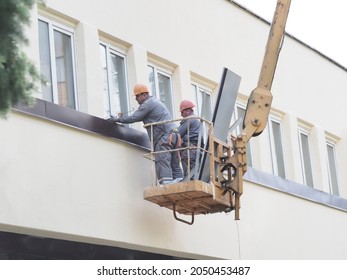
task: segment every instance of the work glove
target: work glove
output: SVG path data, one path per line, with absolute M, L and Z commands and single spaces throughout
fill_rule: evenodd
M 106 120 L 114 123 L 115 123 L 119 121 L 119 118 L 111 115 L 111 117 Z

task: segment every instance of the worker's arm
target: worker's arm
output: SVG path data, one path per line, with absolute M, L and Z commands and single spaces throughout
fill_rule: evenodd
M 183 119 L 180 123 L 180 126 L 178 128 L 179 133 L 182 139 L 187 133 L 188 123 L 187 119 Z
M 139 122 L 143 120 L 148 113 L 149 111 L 149 106 L 145 103 L 144 103 L 140 105 L 140 106 L 133 114 L 128 116 L 112 117 L 108 120 L 115 122 L 124 123 L 130 123 Z

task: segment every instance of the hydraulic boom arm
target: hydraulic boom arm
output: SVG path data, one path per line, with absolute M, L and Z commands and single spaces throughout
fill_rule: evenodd
M 245 141 L 248 142 L 251 137 L 260 135 L 265 128 L 270 111 L 272 99 L 271 89 L 277 63 L 283 40 L 285 32 L 285 27 L 290 6 L 291 0 L 278 0 L 267 42 L 266 51 L 264 57 L 257 87 L 252 92 L 249 98 L 245 114 L 243 125 L 244 128 L 243 133 L 245 136 Z
M 246 145 L 250 138 L 258 135 L 262 133 L 266 126 L 271 107 L 272 99 L 271 88 L 279 55 L 281 48 L 285 32 L 285 28 L 291 0 L 278 0 L 267 42 L 266 49 L 264 57 L 257 87 L 251 93 L 248 102 L 243 123 L 243 131 L 236 139 L 232 141 L 234 149 L 234 153 L 227 162 L 227 166 L 232 166 L 234 176 L 230 183 L 230 188 L 235 199 L 235 219 L 239 220 L 240 198 L 243 192 L 243 176 L 247 170 L 247 166 Z

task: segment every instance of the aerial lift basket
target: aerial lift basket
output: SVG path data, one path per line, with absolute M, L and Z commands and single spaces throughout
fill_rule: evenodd
M 234 153 L 229 145 L 213 138 L 213 126 L 208 122 L 208 137 L 209 141 L 208 150 L 200 148 L 201 152 L 207 153 L 210 158 L 210 181 L 206 182 L 199 180 L 190 180 L 186 178 L 183 182 L 165 185 L 160 185 L 154 184 L 150 187 L 146 187 L 144 191 L 144 199 L 160 206 L 172 210 L 174 215 L 175 219 L 188 224 L 193 224 L 195 215 L 202 214 L 209 214 L 221 212 L 229 212 L 235 209 L 235 206 L 240 207 L 238 201 L 241 194 L 236 190 L 232 189 L 232 182 L 236 177 L 231 158 Z M 179 218 L 177 214 L 187 215 L 191 215 L 191 221 Z M 152 151 L 151 153 L 145 155 L 153 158 L 156 152 Z M 188 147 L 177 150 L 189 149 L 189 144 Z M 187 178 L 191 178 L 189 173 Z M 151 125 L 159 124 L 157 123 Z
M 252 91 L 249 97 L 243 121 L 243 131 L 235 138 L 230 138 L 231 145 L 228 145 L 214 138 L 211 124 L 210 126 L 208 139 L 209 139 L 208 151 L 203 151 L 208 153 L 210 157 L 210 178 L 209 182 L 194 180 L 166 186 L 153 186 L 145 189 L 144 198 L 159 205 L 173 210 L 175 218 L 183 222 L 193 224 L 195 214 L 205 214 L 219 212 L 226 212 L 235 210 L 235 219 L 239 220 L 240 198 L 243 192 L 243 176 L 247 170 L 246 153 L 246 145 L 250 138 L 261 134 L 266 126 L 271 107 L 272 99 L 271 88 L 279 55 L 285 34 L 285 28 L 291 0 L 277 0 L 277 4 L 268 38 L 266 49 L 259 78 L 257 87 Z M 177 217 L 177 213 L 184 214 L 192 214 L 192 219 L 190 223 Z M 153 148 L 151 155 L 153 158 Z

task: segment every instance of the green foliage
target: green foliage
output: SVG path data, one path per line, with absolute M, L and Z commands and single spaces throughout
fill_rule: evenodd
M 29 60 L 21 48 L 28 43 L 24 33 L 24 26 L 30 24 L 30 12 L 35 0 L 0 0 L 0 116 L 5 116 L 12 105 L 21 102 L 28 104 L 32 101 L 31 93 L 37 88 L 37 83 L 40 79 L 36 68 Z

